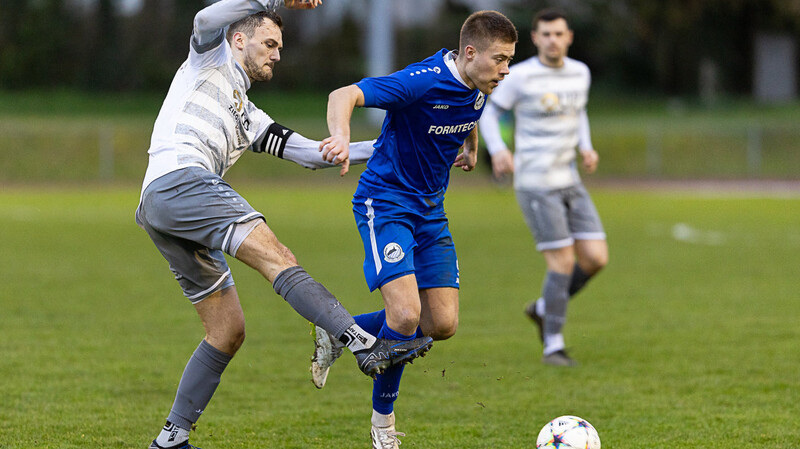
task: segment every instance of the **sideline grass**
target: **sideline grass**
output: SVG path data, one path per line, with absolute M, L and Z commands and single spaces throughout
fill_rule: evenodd
M 796 179 L 800 158 L 796 143 L 799 137 L 796 118 L 800 112 L 800 103 L 772 106 L 730 101 L 707 107 L 689 102 L 682 103 L 661 98 L 628 98 L 603 93 L 593 96 L 590 105 L 593 144 L 600 151 L 602 162 L 596 177 L 609 179 L 655 177 L 670 179 L 723 178 Z M 83 93 L 72 91 L 0 91 L 0 182 L 26 183 L 49 182 L 81 182 L 87 180 L 112 179 L 118 182 L 139 182 L 147 164 L 147 150 L 154 122 L 165 92 L 137 93 Z M 325 118 L 327 92 L 280 92 L 268 86 L 251 89 L 250 98 L 269 113 L 272 118 L 310 138 L 320 140 L 328 136 Z M 245 164 L 239 163 L 231 172 L 229 179 L 255 181 L 292 178 L 303 169 L 292 170 L 264 155 Z M 368 122 L 365 110 L 357 110 L 354 115 L 352 135 L 354 140 L 367 140 L 377 137 L 379 127 Z M 490 166 L 486 158 L 477 170 L 488 174 Z
M 709 197 L 596 189 L 594 195 L 609 234 L 611 264 L 571 306 L 566 339 L 581 367 L 567 371 L 540 365 L 534 331 L 521 312 L 525 302 L 537 296 L 544 270 L 510 191 L 454 185 L 446 204 L 459 254 L 462 279 L 460 328 L 453 340 L 437 343 L 430 355 L 407 369 L 397 409 L 404 449 L 495 448 L 532 448 L 540 426 L 559 414 L 578 414 L 596 425 L 606 449 L 651 448 L 788 448 L 800 441 L 797 363 L 799 303 L 796 291 L 797 254 L 800 247 L 800 199 Z M 184 364 L 202 336 L 202 328 L 157 251 L 132 221 L 138 193 L 135 189 L 6 191 L 0 192 L 1 270 L 5 278 L 0 300 L 0 325 L 4 338 L 0 351 L 0 448 L 143 448 L 163 423 Z M 192 438 L 202 448 L 367 448 L 371 384 L 346 355 L 334 368 L 324 391 L 313 388 L 307 371 L 310 343 L 307 325 L 254 272 L 234 261 L 232 265 L 248 322 L 248 337 Z M 278 237 L 296 253 L 301 263 L 355 314 L 378 308 L 379 296 L 367 292 L 360 273 L 361 248 L 348 206 L 354 178 L 341 185 L 291 188 L 268 185 L 239 185 L 240 191 L 267 216 Z

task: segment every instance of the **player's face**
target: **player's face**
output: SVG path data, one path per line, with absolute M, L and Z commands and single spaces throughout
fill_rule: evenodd
M 573 32 L 569 29 L 566 21 L 562 17 L 552 21 L 539 21 L 536 30 L 532 31 L 531 36 L 534 44 L 538 50 L 539 59 L 546 65 L 554 67 L 559 67 L 563 64 L 563 60 L 566 56 L 569 47 L 572 43 L 573 37 Z
M 509 65 L 515 53 L 515 43 L 511 42 L 494 41 L 485 50 L 479 51 L 468 45 L 467 51 L 474 50 L 474 55 L 467 67 L 467 76 L 474 86 L 486 95 L 489 95 L 498 85 L 509 72 Z
M 249 77 L 253 81 L 268 81 L 273 77 L 274 66 L 280 59 L 280 52 L 283 48 L 282 39 L 282 33 L 279 27 L 271 20 L 265 19 L 261 25 L 255 29 L 254 35 L 250 38 L 244 37 L 244 47 L 243 51 L 244 59 L 244 68 Z

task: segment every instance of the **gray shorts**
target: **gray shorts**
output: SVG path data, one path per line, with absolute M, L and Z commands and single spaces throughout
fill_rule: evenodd
M 136 213 L 136 223 L 145 230 L 169 264 L 186 297 L 193 303 L 199 302 L 210 294 L 235 284 L 223 252 L 231 253 L 232 239 L 236 225 L 264 218 L 262 214 L 256 211 L 218 175 L 197 167 L 189 167 L 169 173 L 153 181 L 144 191 Z
M 537 243 L 536 247 L 538 251 L 563 248 L 573 245 L 575 240 L 605 240 L 606 236 L 600 219 L 596 209 L 588 193 L 582 183 L 565 188 L 550 190 L 516 190 L 516 196 L 525 220 Z

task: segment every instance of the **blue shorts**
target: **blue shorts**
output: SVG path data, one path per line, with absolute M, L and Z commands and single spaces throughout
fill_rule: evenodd
M 442 204 L 422 214 L 388 201 L 356 195 L 353 200 L 353 208 L 355 219 L 365 249 L 364 272 L 368 288 L 372 291 L 397 278 L 414 273 L 419 288 L 459 287 L 459 274 L 455 248 Z

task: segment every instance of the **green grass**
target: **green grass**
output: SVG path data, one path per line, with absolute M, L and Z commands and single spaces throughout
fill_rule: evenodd
M 430 354 L 407 369 L 396 409 L 405 449 L 532 448 L 540 426 L 561 413 L 581 415 L 596 426 L 606 449 L 651 448 L 788 448 L 800 442 L 797 364 L 797 254 L 800 249 L 800 198 L 750 198 L 592 189 L 610 239 L 611 260 L 607 269 L 570 305 L 566 342 L 581 365 L 573 370 L 541 366 L 534 329 L 521 313 L 525 303 L 538 296 L 544 269 L 510 191 L 467 185 L 468 175 L 456 174 L 446 205 L 458 251 L 462 278 L 460 328 L 454 339 L 436 344 Z M 144 448 L 163 423 L 185 362 L 202 337 L 202 327 L 152 243 L 132 221 L 138 195 L 136 188 L 108 188 L 102 191 L 77 188 L 4 189 L 0 194 L 0 271 L 5 277 L 0 296 L 0 448 Z M 191 439 L 203 448 L 367 448 L 371 382 L 357 370 L 348 354 L 334 368 L 324 391 L 313 388 L 307 370 L 311 344 L 307 324 L 288 307 L 255 272 L 233 260 L 232 265 L 248 323 L 248 336 Z M 380 296 L 368 293 L 359 268 L 363 257 L 348 203 L 356 179 L 300 186 L 296 185 L 242 184 L 239 189 L 266 217 L 280 239 L 291 248 L 308 271 L 335 293 L 353 314 L 378 309 Z
M 800 166 L 797 119 L 800 114 L 800 102 L 773 107 L 732 100 L 713 107 L 651 98 L 619 98 L 602 93 L 591 101 L 589 110 L 593 142 L 602 157 L 597 178 L 664 178 L 668 179 L 715 178 L 737 178 L 798 179 L 796 167 Z M 0 183 L 76 183 L 108 179 L 138 184 L 145 170 L 152 127 L 165 92 L 90 95 L 71 91 L 0 91 Z M 320 140 L 328 136 L 325 118 L 327 92 L 279 92 L 267 86 L 253 89 L 249 97 L 276 120 L 310 138 Z M 237 166 L 231 171 L 230 180 L 245 181 L 295 177 L 303 169 L 282 164 L 267 156 Z M 380 128 L 367 122 L 365 111 L 358 110 L 353 119 L 353 140 L 367 140 L 377 137 Z M 748 139 L 753 133 L 760 135 L 761 164 L 754 168 L 748 165 Z M 101 162 L 101 152 L 112 147 L 113 161 Z M 489 175 L 488 159 L 482 157 L 478 171 Z

